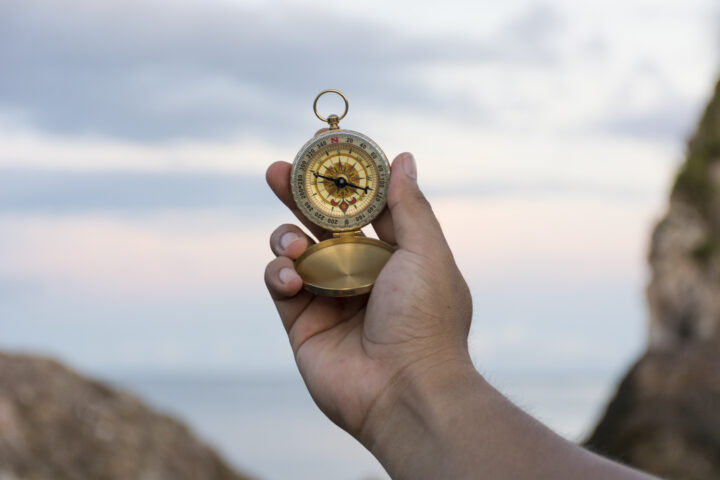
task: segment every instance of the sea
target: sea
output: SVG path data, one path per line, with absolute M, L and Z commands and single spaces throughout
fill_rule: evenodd
M 326 418 L 315 405 L 298 374 L 284 373 L 244 374 L 115 374 L 104 374 L 102 379 L 141 398 L 156 410 L 168 413 L 185 422 L 199 438 L 217 450 L 232 466 L 254 478 L 269 480 L 384 480 L 389 478 L 382 467 L 365 448 Z M 590 432 L 616 387 L 617 372 L 554 372 L 485 372 L 486 378 L 516 404 L 563 436 L 573 441 L 580 441 Z

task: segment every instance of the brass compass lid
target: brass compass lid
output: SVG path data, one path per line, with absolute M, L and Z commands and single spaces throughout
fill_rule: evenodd
M 316 294 L 330 296 L 354 296 L 370 292 L 377 276 L 394 251 L 393 247 L 382 241 L 352 234 L 344 234 L 319 243 L 310 247 L 295 261 L 295 269 L 302 278 L 306 289 Z

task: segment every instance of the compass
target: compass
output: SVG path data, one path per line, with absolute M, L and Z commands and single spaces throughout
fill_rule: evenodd
M 315 224 L 333 233 L 333 238 L 318 243 L 308 248 L 296 261 L 295 268 L 302 278 L 306 289 L 316 294 L 332 296 L 350 296 L 369 293 L 378 274 L 394 250 L 389 244 L 363 235 L 360 229 L 378 217 L 385 207 L 390 177 L 390 167 L 387 158 L 380 147 L 366 135 L 350 130 L 340 129 L 339 122 L 348 112 L 348 102 L 345 96 L 337 90 L 323 90 L 315 99 L 313 107 L 316 117 L 329 124 L 329 130 L 314 137 L 301 148 L 293 163 L 290 182 L 293 197 L 301 213 Z M 344 114 L 322 117 L 317 110 L 318 99 L 328 93 L 335 93 L 343 99 L 345 106 Z

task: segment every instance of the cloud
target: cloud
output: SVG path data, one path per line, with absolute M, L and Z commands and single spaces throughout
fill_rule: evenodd
M 635 65 L 615 88 L 609 97 L 607 107 L 593 119 L 588 121 L 589 130 L 604 132 L 617 137 L 633 138 L 661 143 L 682 143 L 691 132 L 705 100 L 701 97 L 687 95 L 679 87 L 676 80 L 655 61 L 644 59 Z
M 667 99 L 666 101 L 640 111 L 628 111 L 628 109 L 619 109 L 612 112 L 604 118 L 592 124 L 592 129 L 603 130 L 613 135 L 677 143 L 683 141 L 689 134 L 692 129 L 699 110 L 698 102 L 689 100 L 685 101 L 677 99 Z
M 268 205 L 277 202 L 265 183 L 264 177 L 227 173 L 201 172 L 76 171 L 56 171 L 41 169 L 0 169 L 0 211 L 61 213 L 66 212 L 127 211 L 169 209 L 193 209 L 222 208 L 242 212 L 245 217 L 255 218 L 263 214 L 257 205 Z
M 554 8 L 546 4 L 536 4 L 530 6 L 527 11 L 523 12 L 515 18 L 511 20 L 505 28 L 508 38 L 518 39 L 520 44 L 535 42 L 539 39 L 549 40 L 555 38 L 565 25 L 565 20 L 561 14 Z
M 546 40 L 555 21 L 547 8 L 537 10 L 482 40 L 444 34 L 411 35 L 359 17 L 348 17 L 318 9 L 247 7 L 216 3 L 193 4 L 130 2 L 50 1 L 35 2 L 3 2 L 0 6 L 0 60 L 4 69 L 0 81 L 0 109 L 33 127 L 65 134 L 92 134 L 149 141 L 183 137 L 216 138 L 261 135 L 282 143 L 285 132 L 304 127 L 298 118 L 310 118 L 308 105 L 319 89 L 331 86 L 342 88 L 355 99 L 366 99 L 389 110 L 400 108 L 446 114 L 468 113 L 468 104 L 457 95 L 443 94 L 427 87 L 422 78 L 422 68 L 441 63 L 446 70 L 458 64 L 499 62 L 541 66 L 553 59 Z M 482 109 L 476 104 L 469 109 L 476 117 Z
M 171 170 L 189 172 L 223 172 L 262 175 L 268 165 L 277 160 L 292 160 L 299 146 L 282 146 L 260 141 L 219 142 L 190 140 L 149 144 L 137 141 L 131 142 L 117 139 L 79 138 L 44 134 L 0 125 L 0 168 L 29 168 L 53 170 L 126 170 L 152 172 Z

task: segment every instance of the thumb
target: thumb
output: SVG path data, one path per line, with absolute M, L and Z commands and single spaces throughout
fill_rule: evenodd
M 388 193 L 387 204 L 391 214 L 395 238 L 398 246 L 422 255 L 437 253 L 439 248 L 444 249 L 448 248 L 439 223 L 432 210 L 431 206 L 419 188 L 417 182 L 417 170 L 415 160 L 412 154 L 407 152 L 399 154 L 392 162 L 390 183 Z

